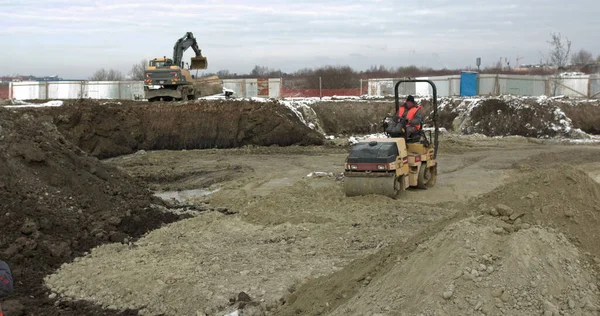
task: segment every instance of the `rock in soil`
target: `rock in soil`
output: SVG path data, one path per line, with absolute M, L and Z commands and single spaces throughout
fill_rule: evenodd
M 497 204 L 496 207 L 497 212 L 502 216 L 509 216 L 513 214 L 514 212 L 514 210 L 506 205 L 502 204 Z

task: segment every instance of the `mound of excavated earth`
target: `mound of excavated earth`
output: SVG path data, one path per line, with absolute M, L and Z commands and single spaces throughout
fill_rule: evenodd
M 149 103 L 131 101 L 111 102 L 101 102 L 93 100 L 81 100 L 67 103 L 62 107 L 31 110 L 52 115 L 59 130 L 72 142 L 84 150 L 99 158 L 103 158 L 132 153 L 139 150 L 226 148 L 254 145 L 262 146 L 317 145 L 323 144 L 323 136 L 302 123 L 297 115 L 284 106 L 276 102 L 261 102 L 232 100 L 202 101 L 181 103 Z
M 43 284 L 43 277 L 64 263 L 105 242 L 119 242 L 139 236 L 147 231 L 178 219 L 175 215 L 161 213 L 148 208 L 153 200 L 151 194 L 130 177 L 88 155 L 65 139 L 58 131 L 50 118 L 37 119 L 29 114 L 0 108 L 0 213 L 2 217 L 0 232 L 0 258 L 8 262 L 14 273 L 15 293 L 2 304 L 6 315 L 116 315 L 116 311 L 105 311 L 80 303 L 67 303 L 57 306 L 47 296 L 48 292 Z
M 488 136 L 504 136 L 513 135 L 544 138 L 549 137 L 589 138 L 591 134 L 597 134 L 600 121 L 595 114 L 600 112 L 600 102 L 596 100 L 577 100 L 541 97 L 522 97 L 506 95 L 501 96 L 474 98 L 443 97 L 438 100 L 438 125 L 448 130 L 465 134 L 479 133 Z M 395 108 L 394 101 L 376 100 L 335 100 L 319 102 L 312 100 L 282 101 L 302 113 L 307 121 L 329 135 L 368 134 L 382 132 L 381 121 L 387 115 L 393 115 Z M 424 121 L 427 126 L 433 126 L 431 99 L 422 98 L 417 101 L 423 107 Z
M 600 223 L 600 185 L 579 169 L 560 164 L 554 168 L 534 170 L 467 204 L 469 211 L 479 214 L 466 218 L 458 218 L 429 229 L 405 243 L 401 242 L 374 255 L 357 261 L 330 276 L 310 281 L 288 298 L 276 314 L 281 315 L 310 314 L 357 315 L 597 315 L 600 310 L 600 295 L 597 271 L 600 260 L 600 234 L 596 233 Z
M 331 315 L 367 315 L 371 313 L 410 315 L 561 315 L 565 313 L 577 315 L 589 314 L 597 311 L 600 297 L 595 276 L 589 273 L 590 269 L 582 253 L 562 235 L 553 230 L 539 227 L 531 227 L 511 233 L 497 232 L 496 227 L 502 224 L 500 220 L 482 216 L 478 218 L 469 218 L 452 224 L 419 247 L 407 257 L 398 257 L 395 266 L 386 273 L 373 275 L 369 284 L 355 297 L 337 308 Z
M 600 185 L 581 170 L 569 164 L 556 164 L 551 167 L 532 171 L 527 173 L 516 181 L 506 185 L 481 197 L 476 203 L 481 203 L 478 207 L 483 211 L 495 215 L 508 224 L 519 224 L 524 223 L 541 225 L 554 228 L 563 233 L 575 244 L 584 251 L 600 258 L 600 235 L 597 230 L 600 225 Z M 546 155 L 546 159 L 552 159 L 552 155 Z

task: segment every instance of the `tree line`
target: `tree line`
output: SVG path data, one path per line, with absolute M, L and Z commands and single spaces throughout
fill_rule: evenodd
M 225 69 L 212 73 L 204 73 L 203 76 L 211 76 L 215 75 L 222 79 L 261 78 L 285 78 L 287 83 L 294 88 L 315 89 L 321 87 L 325 89 L 336 88 L 359 88 L 361 79 L 380 78 L 396 78 L 452 75 L 464 70 L 474 70 L 469 67 L 465 69 L 435 69 L 428 67 L 407 66 L 393 67 L 382 65 L 374 65 L 365 70 L 357 70 L 347 65 L 329 65 L 312 68 L 305 68 L 292 72 L 284 72 L 279 69 L 261 65 L 256 65 L 247 73 L 236 73 Z M 595 62 L 600 63 L 600 54 L 594 58 L 592 53 L 584 49 L 575 52 L 571 51 L 571 41 L 559 33 L 552 33 L 548 42 L 549 48 L 547 54 L 540 53 L 542 57 L 542 64 L 555 66 L 554 68 L 544 67 L 531 68 L 524 73 L 539 75 L 551 74 L 571 66 L 584 66 Z M 148 60 L 143 60 L 133 65 L 127 74 L 115 69 L 98 69 L 88 80 L 99 81 L 144 80 L 144 72 L 148 64 Z M 480 73 L 521 74 L 525 72 L 507 67 L 500 61 L 495 64 L 479 70 Z

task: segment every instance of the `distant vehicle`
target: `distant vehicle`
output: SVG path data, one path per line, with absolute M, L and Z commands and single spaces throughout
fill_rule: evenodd
M 222 83 L 218 77 L 213 77 L 201 79 L 197 79 L 192 76 L 189 69 L 207 69 L 207 58 L 202 55 L 195 38 L 192 32 L 187 32 L 184 36 L 177 41 L 174 46 L 172 58 L 155 58 L 150 61 L 144 75 L 144 91 L 145 97 L 149 102 L 158 101 L 171 101 L 192 100 L 202 96 L 220 92 L 222 89 Z M 183 60 L 183 54 L 190 46 L 194 51 L 196 56 L 191 58 L 191 62 L 188 70 Z

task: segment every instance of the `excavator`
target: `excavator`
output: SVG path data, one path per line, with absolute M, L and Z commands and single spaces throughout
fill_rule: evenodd
M 183 37 L 177 40 L 174 46 L 172 58 L 163 57 L 150 60 L 147 69 L 145 70 L 144 89 L 145 98 L 150 102 L 159 101 L 172 101 L 191 100 L 206 95 L 218 93 L 222 92 L 222 83 L 218 77 L 213 77 L 197 79 L 192 76 L 189 69 L 207 69 L 207 58 L 203 56 L 196 40 L 192 32 L 187 32 Z M 195 57 L 191 57 L 191 63 L 186 67 L 183 57 L 184 52 L 191 47 L 195 53 Z
M 403 83 L 414 83 L 418 82 L 427 83 L 432 87 L 433 95 L 433 115 L 434 133 L 429 132 L 429 136 L 421 129 L 418 134 L 408 134 L 406 127 L 406 120 L 395 115 L 384 118 L 382 126 L 387 137 L 366 139 L 354 145 L 345 161 L 344 182 L 345 195 L 349 197 L 375 194 L 397 199 L 405 197 L 407 189 L 411 187 L 426 189 L 433 187 L 437 179 L 437 160 L 439 130 L 437 120 L 437 88 L 431 80 L 411 79 L 398 81 L 395 85 L 395 104 L 397 113 L 400 106 L 399 93 L 399 85 Z

